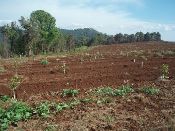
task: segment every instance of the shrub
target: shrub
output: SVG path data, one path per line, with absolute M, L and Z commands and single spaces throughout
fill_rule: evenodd
M 61 95 L 64 97 L 67 96 L 73 96 L 73 97 L 77 95 L 79 92 L 79 90 L 73 89 L 63 89 L 63 91 Z

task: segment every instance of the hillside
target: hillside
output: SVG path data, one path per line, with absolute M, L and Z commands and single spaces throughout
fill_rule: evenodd
M 71 35 L 75 37 L 76 39 L 80 38 L 84 36 L 92 39 L 95 35 L 99 34 L 103 34 L 91 28 L 85 28 L 83 29 L 76 29 L 72 30 L 64 29 L 60 29 L 61 32 L 65 35 Z

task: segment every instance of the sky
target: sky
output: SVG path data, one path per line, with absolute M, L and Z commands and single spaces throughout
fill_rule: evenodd
M 110 35 L 114 35 L 118 33 L 126 33 L 130 34 L 135 33 L 139 31 L 145 32 L 160 32 L 162 35 L 162 39 L 168 41 L 175 41 L 175 0 L 0 0 L 0 25 L 8 23 L 12 21 L 18 21 L 22 15 L 23 17 L 29 18 L 32 11 L 39 10 L 44 10 L 48 12 L 58 20 L 56 21 L 57 27 L 62 28 L 68 29 L 85 28 L 93 28 L 100 32 L 102 32 Z

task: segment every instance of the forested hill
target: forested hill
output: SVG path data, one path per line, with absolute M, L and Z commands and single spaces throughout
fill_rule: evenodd
M 161 34 L 158 32 L 148 32 L 145 34 L 141 31 L 134 34 L 125 34 L 119 33 L 115 35 L 110 36 L 106 34 L 101 33 L 91 28 L 77 29 L 73 30 L 59 29 L 56 26 L 56 19 L 49 13 L 42 10 L 36 10 L 31 13 L 29 19 L 22 16 L 18 21 L 19 22 L 15 21 L 1 27 L 0 28 L 0 56 L 3 57 L 7 57 L 12 56 L 16 54 L 23 54 L 28 56 L 40 54 L 46 52 L 52 52 L 56 53 L 64 51 L 69 51 L 73 50 L 78 47 L 85 46 L 91 46 L 108 44 L 129 43 L 135 42 L 154 41 L 161 41 Z
M 75 38 L 78 39 L 84 36 L 85 37 L 91 38 L 91 39 L 98 34 L 102 34 L 101 33 L 91 28 L 85 28 L 81 29 L 76 29 L 72 30 L 64 29 L 60 29 L 61 32 L 65 35 L 71 35 Z

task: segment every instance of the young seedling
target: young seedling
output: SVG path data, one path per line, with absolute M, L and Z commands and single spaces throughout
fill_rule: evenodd
M 163 64 L 161 69 L 162 73 L 162 78 L 164 79 L 168 79 L 169 77 L 168 78 L 169 70 L 169 66 L 167 64 Z
M 12 90 L 13 94 L 13 99 L 16 99 L 16 90 L 20 85 L 22 83 L 23 77 L 16 74 L 10 79 L 9 86 L 9 88 Z
M 73 89 L 63 89 L 63 91 L 61 95 L 64 97 L 69 96 L 74 96 L 72 97 L 76 96 L 79 92 L 79 90 Z
M 47 61 L 47 57 L 44 57 L 46 58 L 41 60 L 41 64 L 45 66 L 49 64 L 48 59 Z

